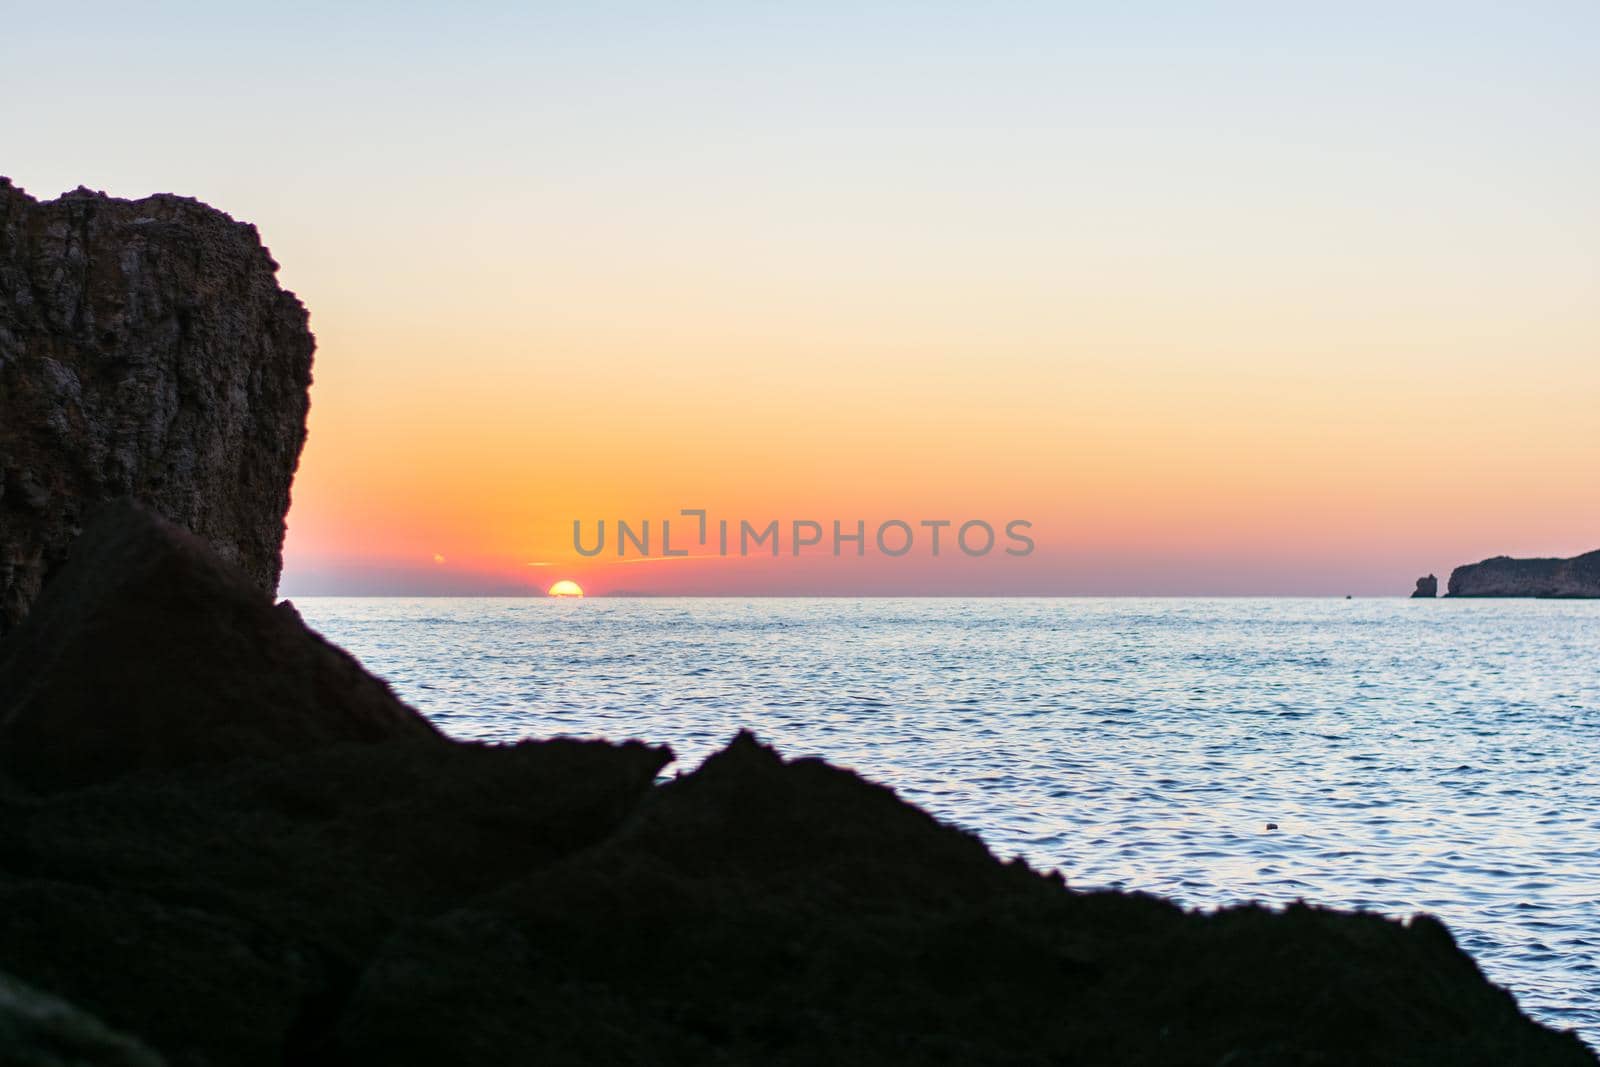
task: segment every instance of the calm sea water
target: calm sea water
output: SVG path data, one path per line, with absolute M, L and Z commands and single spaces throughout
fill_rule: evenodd
M 354 653 L 453 736 L 503 740 L 560 734 L 670 743 L 686 771 L 744 726 L 792 756 L 817 754 L 885 783 L 947 820 L 978 832 L 997 853 L 1060 869 L 1072 885 L 1146 889 L 1195 906 L 1304 900 L 1401 916 L 1420 910 L 1440 915 L 1494 980 L 1512 989 L 1531 1015 L 1600 1040 L 1600 602 L 1231 599 L 889 600 L 588 600 L 310 598 L 296 602 L 310 624 Z

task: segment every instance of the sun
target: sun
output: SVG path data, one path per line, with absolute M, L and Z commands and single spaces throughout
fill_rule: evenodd
M 551 585 L 547 594 L 552 597 L 563 597 L 580 598 L 584 596 L 583 590 L 576 582 L 569 580 L 560 580 Z

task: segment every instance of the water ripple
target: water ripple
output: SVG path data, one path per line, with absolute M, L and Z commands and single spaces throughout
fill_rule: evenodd
M 1600 728 L 1600 603 L 1235 600 L 599 600 L 593 601 L 308 599 L 297 603 L 309 623 L 352 651 L 455 736 L 499 740 L 555 734 L 638 738 L 671 744 L 688 768 L 746 726 L 793 756 L 818 754 L 884 782 L 949 821 L 979 831 L 997 853 L 1061 870 L 1073 885 L 1147 889 L 1198 907 L 1297 900 L 1404 915 L 1423 909 L 1440 915 L 1494 980 L 1510 988 L 1531 1014 L 1600 1043 L 1600 784 L 1592 774 Z

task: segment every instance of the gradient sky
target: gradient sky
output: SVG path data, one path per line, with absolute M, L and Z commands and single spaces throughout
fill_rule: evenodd
M 592 592 L 1405 593 L 1415 576 L 1498 553 L 1566 555 L 1600 546 L 1600 4 L 1583 2 L 694 5 L 104 5 L 10 7 L 0 41 L 0 171 L 40 198 L 83 184 L 127 197 L 165 190 L 198 197 L 258 226 L 319 336 L 309 440 L 294 488 L 283 592 L 521 592 L 573 577 Z M 1029 558 L 695 560 L 618 565 L 574 560 L 571 521 L 660 519 L 688 506 L 732 519 L 1031 519 L 1039 549 Z

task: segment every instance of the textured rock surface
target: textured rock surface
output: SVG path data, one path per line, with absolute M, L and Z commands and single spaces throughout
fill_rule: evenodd
M 1418 578 L 1415 589 L 1411 595 L 1412 598 L 1435 598 L 1438 593 L 1438 580 L 1435 575 L 1430 574 L 1425 577 Z
M 1549 558 L 1519 559 L 1503 556 L 1455 568 L 1448 582 L 1448 596 L 1458 597 L 1600 598 L 1600 550 L 1569 559 Z
M 0 643 L 0 766 L 20 781 L 42 788 L 82 785 L 133 772 L 247 757 L 271 757 L 340 742 L 367 742 L 410 737 L 442 741 L 432 726 L 345 653 L 306 628 L 289 603 L 278 604 L 198 539 L 127 500 L 101 505 L 26 619 Z
M 50 573 L 62 562 L 89 506 L 128 494 L 202 537 L 268 594 L 276 587 L 291 479 L 304 438 L 313 343 L 302 304 L 276 284 L 275 265 L 253 228 L 192 199 L 162 195 L 131 202 L 81 190 L 39 203 L 0 177 L 0 635 L 19 622 Z

